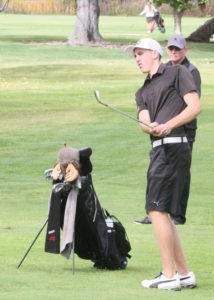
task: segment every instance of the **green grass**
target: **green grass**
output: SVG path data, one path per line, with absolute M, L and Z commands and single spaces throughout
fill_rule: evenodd
M 74 18 L 66 16 L 24 16 L 2 14 L 1 19 L 0 56 L 0 105 L 1 109 L 0 128 L 0 197 L 0 231 L 1 235 L 0 266 L 0 281 L 1 299 L 7 300 L 32 299 L 73 299 L 77 300 L 140 299 L 212 299 L 214 279 L 213 263 L 214 259 L 213 218 L 214 201 L 213 182 L 213 148 L 212 127 L 214 110 L 213 95 L 213 44 L 188 44 L 190 48 L 188 56 L 199 68 L 202 76 L 202 103 L 203 111 L 199 118 L 199 126 L 193 156 L 191 193 L 187 215 L 187 224 L 179 228 L 189 264 L 196 274 L 199 287 L 194 290 L 187 290 L 175 293 L 171 292 L 142 289 L 139 283 L 143 278 L 153 276 L 161 270 L 160 262 L 151 226 L 136 226 L 132 220 L 144 217 L 144 201 L 148 155 L 150 148 L 148 136 L 142 134 L 137 124 L 97 104 L 93 94 L 94 89 L 99 89 L 103 100 L 135 116 L 136 110 L 133 95 L 144 79 L 135 65 L 134 61 L 126 56 L 121 48 L 82 47 L 72 47 L 56 44 L 34 44 L 29 42 L 38 41 L 65 41 L 71 32 Z M 71 260 L 67 261 L 59 255 L 52 255 L 44 252 L 45 229 L 20 268 L 16 267 L 47 217 L 48 200 L 51 188 L 50 183 L 44 180 L 43 171 L 54 164 L 58 152 L 65 142 L 74 147 L 91 146 L 93 150 L 92 161 L 94 169 L 92 175 L 95 188 L 102 205 L 121 220 L 126 228 L 132 247 L 132 256 L 126 271 L 102 271 L 93 269 L 91 261 L 82 260 L 75 256 L 75 276 L 71 272 Z M 106 40 L 132 43 L 145 35 L 145 19 L 138 17 L 100 17 L 100 32 Z M 185 37 L 200 24 L 205 22 L 205 18 L 183 18 L 183 30 Z M 162 34 L 156 30 L 152 36 L 165 45 L 167 39 L 172 32 L 173 19 L 166 15 L 167 33 Z

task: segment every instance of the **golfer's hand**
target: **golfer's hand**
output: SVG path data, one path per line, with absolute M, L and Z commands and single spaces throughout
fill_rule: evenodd
M 71 183 L 77 180 L 78 176 L 79 175 L 77 170 L 71 162 L 70 165 L 69 163 L 66 169 L 65 180 L 67 183 Z
M 160 125 L 156 122 L 151 122 L 153 123 L 149 123 L 149 133 L 152 135 L 156 135 L 157 132 L 156 131 L 157 126 Z
M 155 128 L 151 129 L 152 135 L 160 137 L 168 136 L 166 135 L 170 134 L 171 130 L 171 128 L 170 128 L 165 124 L 159 124 L 155 126 L 153 127 Z
M 61 174 L 60 164 L 58 162 L 54 167 L 52 173 L 53 180 L 55 180 L 59 179 L 59 175 Z

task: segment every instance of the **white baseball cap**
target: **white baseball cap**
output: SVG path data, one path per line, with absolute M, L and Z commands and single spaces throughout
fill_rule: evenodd
M 125 51 L 128 55 L 133 56 L 134 56 L 134 50 L 137 48 L 145 49 L 150 50 L 157 51 L 160 55 L 162 58 L 163 54 L 163 50 L 160 44 L 156 41 L 150 38 L 143 38 L 145 39 L 140 39 L 135 45 L 131 45 L 126 48 Z

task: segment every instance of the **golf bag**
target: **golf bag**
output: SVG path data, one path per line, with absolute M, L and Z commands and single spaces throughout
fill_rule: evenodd
M 129 253 L 131 249 L 130 243 L 127 237 L 125 229 L 121 223 L 116 217 L 112 216 L 104 209 L 101 206 L 93 186 L 91 174 L 90 174 L 83 179 L 82 189 L 79 195 L 78 199 L 75 223 L 75 252 L 80 258 L 89 259 L 94 262 L 94 267 L 104 269 L 125 269 L 127 265 L 127 258 L 130 258 Z
M 165 29 L 164 19 L 162 18 L 160 12 L 158 11 L 156 12 L 155 13 L 155 19 L 157 26 L 161 33 L 165 33 L 166 30 Z
M 74 231 L 73 250 L 80 258 L 90 260 L 94 263 L 94 267 L 102 269 L 111 269 L 109 270 L 124 269 L 127 267 L 127 258 L 130 258 L 129 252 L 131 251 L 131 246 L 126 233 L 125 229 L 121 223 L 116 217 L 111 215 L 103 208 L 102 208 L 94 188 L 91 175 L 92 167 L 89 157 L 93 151 L 89 151 L 90 148 L 83 148 L 78 151 L 80 151 L 80 159 L 82 167 L 82 176 L 80 176 L 81 186 L 78 193 L 76 204 Z M 60 231 L 63 230 L 64 220 L 67 198 L 73 186 L 61 185 L 63 187 L 56 191 L 52 190 L 51 196 L 45 245 L 45 251 L 51 253 L 60 253 Z M 59 181 L 53 182 L 54 186 L 61 184 Z

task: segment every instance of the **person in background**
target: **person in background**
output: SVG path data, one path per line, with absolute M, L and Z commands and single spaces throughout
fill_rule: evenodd
M 169 61 L 165 64 L 169 66 L 173 65 L 180 64 L 186 67 L 191 73 L 193 77 L 194 81 L 196 85 L 198 95 L 201 96 L 201 78 L 199 70 L 190 62 L 186 56 L 188 49 L 186 45 L 186 41 L 184 37 L 182 35 L 174 34 L 168 39 L 167 46 L 167 52 L 169 60 Z M 185 129 L 189 144 L 190 144 L 191 150 L 192 151 L 195 139 L 197 127 L 197 120 L 195 119 L 185 125 Z M 144 219 L 140 220 L 135 220 L 134 222 L 138 224 L 151 224 L 151 221 L 147 215 Z M 173 222 L 177 225 L 181 223 L 179 217 L 177 220 L 174 216 Z M 189 186 L 187 185 L 186 189 L 189 190 Z M 184 194 L 186 191 L 185 189 Z
M 143 132 L 149 135 L 152 147 L 150 154 L 150 162 L 147 173 L 147 179 L 146 200 L 145 209 L 151 220 L 155 237 L 158 247 L 162 264 L 162 271 L 156 278 L 142 280 L 141 285 L 146 288 L 154 288 L 168 290 L 181 290 L 181 288 L 191 288 L 196 287 L 196 281 L 194 273 L 190 271 L 189 267 L 186 260 L 177 228 L 170 218 L 170 215 L 182 217 L 184 223 L 186 219 L 185 217 L 189 194 L 186 195 L 186 199 L 180 199 L 186 184 L 185 180 L 190 177 L 191 151 L 185 131 L 185 125 L 197 117 L 201 110 L 200 100 L 197 91 L 192 75 L 184 66 L 180 65 L 167 66 L 160 61 L 163 54 L 163 49 L 157 41 L 149 38 L 139 40 L 135 45 L 128 46 L 124 52 L 135 57 L 135 61 L 141 72 L 147 75 L 142 86 L 136 92 L 135 97 L 137 108 L 138 119 L 141 121 L 140 126 Z
M 156 22 L 155 18 L 155 14 L 157 11 L 157 10 L 152 3 L 152 1 L 148 1 L 148 2 L 145 6 L 143 10 L 142 12 L 141 10 L 140 16 L 145 15 L 147 24 L 147 31 L 148 33 L 152 33 L 155 27 Z

